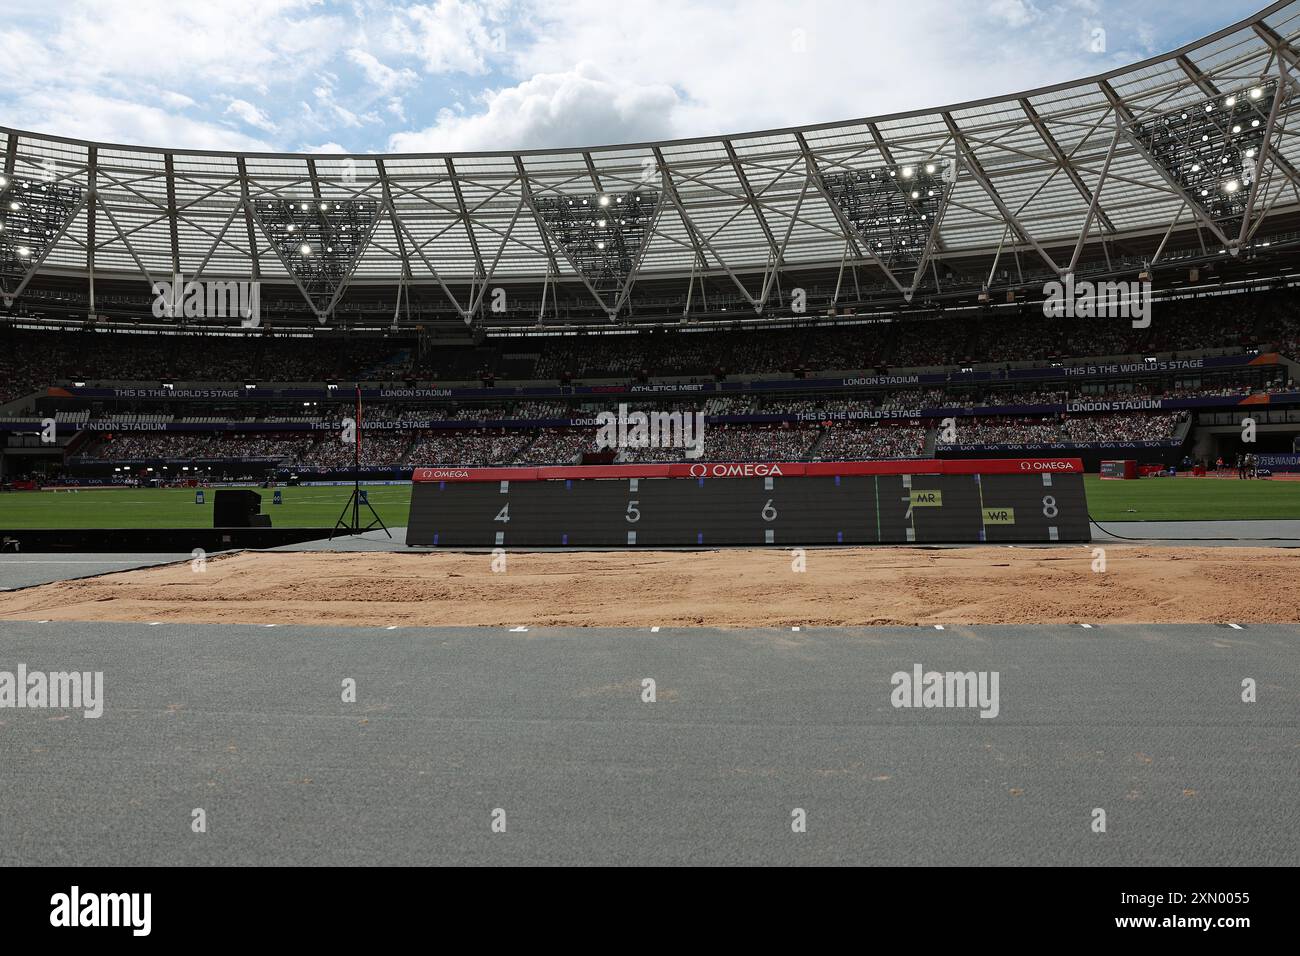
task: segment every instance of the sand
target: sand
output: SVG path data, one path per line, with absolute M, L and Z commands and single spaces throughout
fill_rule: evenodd
M 809 549 L 804 573 L 792 571 L 792 552 L 785 550 L 509 554 L 505 572 L 493 573 L 489 554 L 437 553 L 242 553 L 209 559 L 202 573 L 185 563 L 52 584 L 0 595 L 0 619 L 334 625 L 725 627 L 1067 623 L 1300 623 L 1300 551 L 1266 548 L 1184 548 L 1107 546 L 1105 572 L 1095 572 L 1093 547 Z

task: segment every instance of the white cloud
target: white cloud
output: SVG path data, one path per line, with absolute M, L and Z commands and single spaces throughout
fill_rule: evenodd
M 657 84 L 635 85 L 617 82 L 592 65 L 583 63 L 570 72 L 537 75 L 515 86 L 484 95 L 482 111 L 467 116 L 443 109 L 434 125 L 420 131 L 392 135 L 388 147 L 395 152 L 427 152 L 608 144 L 665 136 L 671 132 L 671 116 L 678 103 L 677 93 L 667 86 Z
M 1187 5 L 1184 0 L 1149 0 L 1137 9 L 1125 0 L 993 0 L 981 6 L 956 0 L 911 0 L 903 10 L 855 0 L 792 4 L 785 0 L 452 0 L 92 0 L 7 0 L 0 32 L 0 123 L 64 135 L 171 146 L 258 142 L 259 148 L 290 149 L 301 143 L 346 144 L 351 150 L 512 148 L 599 144 L 750 131 L 937 107 L 1087 76 L 1171 48 L 1252 12 L 1259 0 L 1223 0 L 1217 5 Z M 1105 29 L 1105 50 L 1094 50 L 1093 29 Z
M 807 124 L 946 105 L 964 100 L 1010 93 L 1095 72 L 1102 65 L 1078 47 L 1078 13 L 1055 8 L 1046 21 L 1070 24 L 1067 35 L 1036 34 L 1034 46 L 1027 46 L 1023 34 L 1007 31 L 1008 19 L 1029 15 L 1024 4 L 991 12 L 980 6 L 934 0 L 910 0 L 906 17 L 882 17 L 879 10 L 858 0 L 824 0 L 814 8 L 792 6 L 781 0 L 726 0 L 706 8 L 690 0 L 658 0 L 651 16 L 641 3 L 610 5 L 600 0 L 549 0 L 535 9 L 537 35 L 533 43 L 511 49 L 512 70 L 523 77 L 564 72 L 579 60 L 590 60 L 624 89 L 669 84 L 681 94 L 669 124 L 674 135 L 704 135 Z M 653 116 L 640 139 L 662 126 L 662 116 Z
M 242 99 L 232 99 L 225 110 L 225 114 L 232 114 L 246 124 L 268 132 L 275 132 L 277 128 L 264 111 L 252 104 Z
M 321 82 L 311 91 L 316 103 L 315 109 L 310 109 L 310 116 L 321 129 L 330 129 L 340 126 L 347 128 L 357 128 L 368 122 L 378 122 L 378 117 L 373 114 L 359 114 L 341 104 L 337 100 L 333 77 L 328 75 L 321 78 Z
M 184 109 L 197 106 L 196 102 L 193 98 L 177 92 L 168 90 L 170 91 L 163 91 L 160 95 L 160 99 L 165 106 L 174 109 Z
M 85 92 L 60 92 L 30 97 L 17 115 L 18 124 L 46 131 L 52 129 L 61 130 L 74 137 L 95 141 L 133 145 L 211 150 L 269 151 L 274 147 L 264 141 L 224 126 L 174 114 L 156 107 Z M 39 125 L 29 120 L 40 117 Z
M 348 58 L 363 70 L 367 80 L 376 90 L 376 94 L 389 94 L 395 91 L 407 88 L 418 82 L 418 76 L 415 71 L 408 68 L 396 70 L 379 61 L 372 53 L 359 48 L 352 48 L 347 51 Z
M 506 9 L 502 4 L 475 2 L 471 0 L 437 0 L 430 4 L 418 4 L 399 11 L 393 19 L 387 39 L 392 46 L 406 53 L 417 56 L 426 72 L 436 74 L 455 72 L 481 74 L 487 71 L 489 59 L 505 51 L 505 34 L 502 21 Z
M 1027 3 L 1022 0 L 988 0 L 987 9 L 993 16 L 1002 20 L 1009 26 L 1016 28 L 1022 28 L 1042 16 L 1032 3 Z

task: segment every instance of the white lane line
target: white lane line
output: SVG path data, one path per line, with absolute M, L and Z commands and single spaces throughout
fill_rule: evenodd
M 263 627 L 268 628 L 273 628 L 277 626 L 277 624 L 273 623 L 267 623 L 269 624 L 264 624 Z
M 1237 630 L 1243 629 L 1242 626 L 1234 623 L 1228 623 L 1228 627 L 1235 629 L 1239 629 Z
M 396 625 L 391 625 L 386 627 L 386 630 L 393 630 L 398 628 L 398 626 Z
M 1081 623 L 1079 627 L 1086 629 L 1091 629 L 1093 625 L 1085 623 Z
M 516 626 L 518 627 L 511 628 L 510 631 L 520 633 L 529 631 L 526 626 Z
M 154 626 L 158 626 L 163 622 L 154 621 L 156 622 L 149 622 L 148 626 L 152 627 Z

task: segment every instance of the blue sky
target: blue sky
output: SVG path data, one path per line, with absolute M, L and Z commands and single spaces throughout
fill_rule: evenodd
M 0 28 L 0 125 L 103 141 L 167 147 L 335 152 L 440 151 L 591 145 L 734 132 L 844 119 L 997 95 L 1092 74 L 1179 46 L 1258 10 L 1262 2 L 1113 2 L 1109 0 L 913 0 L 891 3 L 857 0 L 702 2 L 695 0 L 437 0 L 425 3 L 382 0 L 7 0 Z

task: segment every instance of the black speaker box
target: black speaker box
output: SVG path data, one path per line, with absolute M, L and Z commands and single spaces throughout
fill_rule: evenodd
M 261 496 L 257 492 L 246 489 L 221 489 L 214 492 L 213 528 L 234 528 L 265 527 L 269 526 L 269 515 L 264 523 L 254 520 L 261 515 Z

